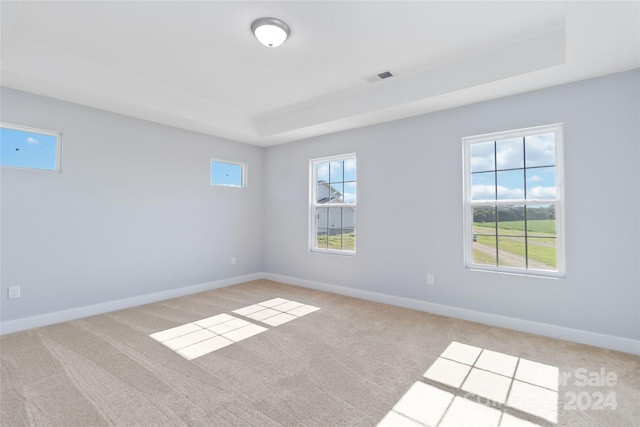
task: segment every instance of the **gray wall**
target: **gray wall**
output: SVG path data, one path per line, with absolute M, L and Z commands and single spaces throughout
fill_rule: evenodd
M 1 94 L 1 118 L 4 122 L 63 132 L 63 160 L 61 173 L 5 168 L 1 169 L 1 279 L 1 320 L 5 321 L 164 291 L 262 271 L 263 149 L 248 145 L 156 124 L 35 95 L 3 88 Z M 210 187 L 210 161 L 212 157 L 248 163 L 248 189 Z M 9 285 L 21 285 L 22 298 L 15 300 L 6 300 Z M 237 265 L 231 267 L 231 256 L 237 256 Z
M 421 116 L 268 148 L 265 154 L 266 219 L 264 260 L 265 272 L 275 274 L 549 324 L 632 339 L 640 339 L 639 218 L 640 175 L 639 70 L 612 75 Z M 463 262 L 462 137 L 553 123 L 564 122 L 565 150 L 567 279 L 558 280 L 464 270 Z M 357 152 L 358 168 L 357 257 L 346 257 L 308 252 L 308 223 L 309 159 L 352 152 Z M 427 273 L 435 274 L 436 286 L 426 286 Z
M 639 304 L 640 300 L 640 70 L 633 71 L 264 149 L 7 89 L 1 89 L 1 121 L 64 132 L 62 173 L 1 168 L 1 322 L 263 272 L 576 329 L 640 340 Z M 567 279 L 559 280 L 469 271 L 463 268 L 462 201 L 462 137 L 466 136 L 559 122 L 565 125 L 565 155 Z M 308 252 L 309 159 L 352 152 L 358 155 L 358 254 L 353 258 Z M 212 157 L 249 163 L 249 188 L 242 190 L 209 186 L 209 162 Z M 21 285 L 22 299 L 6 300 L 7 286 Z M 435 274 L 436 286 L 426 286 L 426 275 Z M 229 265 L 232 255 L 238 258 L 237 266 Z

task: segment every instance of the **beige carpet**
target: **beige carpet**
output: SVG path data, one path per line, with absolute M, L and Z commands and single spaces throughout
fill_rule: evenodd
M 436 417 L 435 425 L 464 424 L 464 416 L 474 413 L 469 405 L 480 403 L 496 413 L 499 425 L 564 425 L 629 426 L 640 425 L 640 357 L 448 318 L 262 280 L 0 337 L 1 373 L 1 426 L 100 426 L 104 425 L 181 426 L 375 426 L 384 419 L 388 426 L 419 421 L 422 414 Z M 554 393 L 552 384 L 546 393 L 557 398 L 557 424 L 535 412 L 535 402 L 521 402 L 521 407 L 496 396 L 497 403 L 481 397 L 496 390 L 481 383 L 492 371 L 506 369 L 516 359 L 519 369 L 527 364 L 556 369 L 562 380 Z M 225 313 L 261 327 L 252 326 L 254 335 L 190 360 L 149 335 Z M 278 297 L 321 309 L 275 326 L 237 314 L 232 311 Z M 442 366 L 464 367 L 452 354 L 454 346 L 497 357 L 496 366 L 478 364 L 474 385 L 469 376 L 462 388 L 438 382 L 439 375 L 457 372 Z M 404 397 L 418 389 L 453 399 L 436 414 L 437 400 L 427 397 L 413 401 Z M 462 418 L 452 418 L 455 407 Z M 429 368 L 432 379 L 423 376 Z M 510 385 L 509 393 L 515 393 L 515 385 Z M 478 425 L 479 417 L 468 423 Z

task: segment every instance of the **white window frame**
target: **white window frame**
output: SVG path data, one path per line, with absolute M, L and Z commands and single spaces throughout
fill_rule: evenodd
M 358 185 L 357 167 L 358 169 L 356 153 L 347 153 L 349 154 L 338 155 L 314 159 L 311 159 L 309 165 L 310 172 L 309 211 L 309 249 L 311 252 L 338 255 L 351 256 L 355 256 L 357 251 L 357 237 L 354 243 L 354 251 L 317 248 L 317 223 L 316 208 L 321 207 L 342 208 L 346 207 L 351 208 L 357 213 Z M 356 176 L 355 180 L 356 186 L 356 199 L 354 203 L 341 203 L 321 204 L 317 203 L 316 190 L 317 192 L 317 169 L 316 165 L 320 163 L 329 163 L 333 161 L 344 161 L 352 159 L 356 161 Z M 357 224 L 354 223 L 354 231 L 357 236 Z
M 54 172 L 61 172 L 62 154 L 62 133 L 57 131 L 47 130 L 2 122 L 0 122 L 0 127 L 3 128 L 26 132 L 56 137 L 56 148 L 55 169 L 35 168 L 11 165 L 0 165 L 1 167 L 6 168 L 21 169 Z
M 464 263 L 466 269 L 516 274 L 541 277 L 566 278 L 564 222 L 564 180 L 563 129 L 562 123 L 554 124 L 488 134 L 467 137 L 463 138 L 463 146 L 464 226 Z M 470 148 L 473 144 L 549 133 L 555 133 L 555 151 L 556 195 L 555 199 L 536 199 L 532 198 L 508 200 L 481 200 L 471 201 L 471 181 Z M 536 269 L 486 265 L 473 263 L 473 208 L 485 206 L 517 206 L 541 205 L 551 205 L 555 206 L 556 226 L 556 254 L 557 270 L 540 270 Z
M 210 168 L 209 172 L 210 178 L 210 185 L 213 187 L 242 188 L 247 188 L 247 163 L 228 160 L 224 159 L 216 158 L 212 158 L 210 161 Z M 240 186 L 234 185 L 217 184 L 212 181 L 213 164 L 214 162 L 218 163 L 222 163 L 241 167 L 241 181 L 242 181 Z

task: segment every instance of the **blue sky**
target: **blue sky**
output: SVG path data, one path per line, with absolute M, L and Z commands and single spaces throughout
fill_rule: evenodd
M 212 161 L 211 170 L 211 185 L 217 185 L 239 187 L 243 187 L 243 166 L 239 164 L 228 163 L 219 161 Z
M 57 136 L 1 127 L 0 130 L 0 164 L 4 166 L 9 166 L 38 169 L 53 170 L 57 170 L 56 158 L 57 140 Z

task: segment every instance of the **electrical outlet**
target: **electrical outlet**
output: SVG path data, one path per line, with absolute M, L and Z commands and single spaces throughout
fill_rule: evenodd
M 430 285 L 435 285 L 435 276 L 432 274 L 428 274 L 427 277 L 427 284 Z
M 234 266 L 236 265 L 236 257 L 232 257 L 231 260 L 231 265 Z
M 16 299 L 20 298 L 20 286 L 10 286 L 8 289 L 8 299 Z

